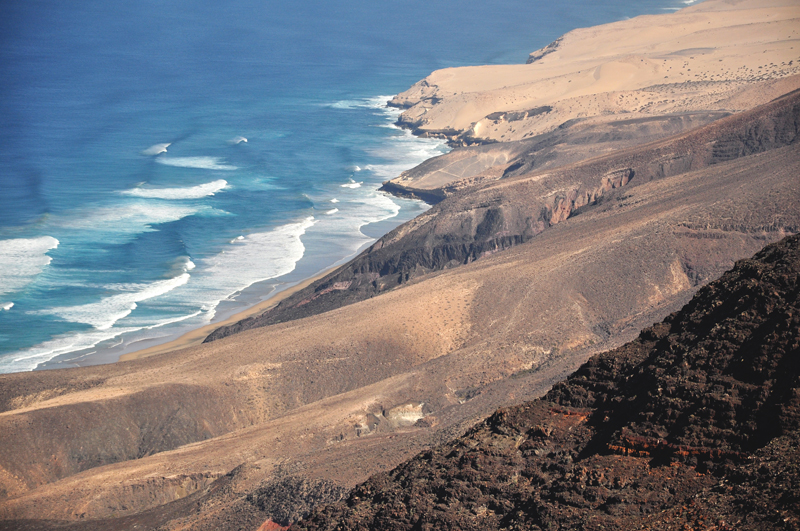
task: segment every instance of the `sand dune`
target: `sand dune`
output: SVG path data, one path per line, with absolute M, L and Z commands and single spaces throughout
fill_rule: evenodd
M 745 1 L 709 0 L 669 15 L 643 16 L 606 25 L 572 31 L 545 48 L 531 54 L 530 64 L 454 68 L 436 71 L 393 99 L 393 104 L 407 109 L 400 120 L 420 133 L 441 134 L 465 143 L 518 140 L 547 132 L 569 120 L 618 114 L 647 115 L 703 110 L 743 110 L 768 101 L 800 86 L 798 77 L 775 86 L 775 81 L 800 74 L 800 4 L 789 0 Z M 739 99 L 752 84 L 768 80 L 772 83 Z

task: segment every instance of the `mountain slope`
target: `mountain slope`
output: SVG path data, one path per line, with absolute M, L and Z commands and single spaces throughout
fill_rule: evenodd
M 316 314 L 369 298 L 436 270 L 454 267 L 527 241 L 579 212 L 603 202 L 624 186 L 626 190 L 643 184 L 784 146 L 794 145 L 800 141 L 800 91 L 795 91 L 768 104 L 644 146 L 638 146 L 549 171 L 531 171 L 532 161 L 520 155 L 518 167 L 499 180 L 466 188 L 436 205 L 427 212 L 390 232 L 349 263 L 288 298 L 267 312 L 216 330 L 205 341 L 211 341 L 245 330 Z M 798 227 L 786 227 L 780 217 L 775 221 L 793 233 Z
M 460 439 L 422 454 L 389 473 L 378 474 L 352 491 L 345 502 L 321 509 L 291 529 L 637 529 L 641 528 L 682 529 L 686 525 L 709 529 L 796 529 L 800 522 L 800 467 L 797 460 L 800 437 L 800 236 L 793 236 L 764 249 L 703 289 L 682 310 L 642 332 L 636 340 L 613 351 L 594 357 L 540 400 L 500 410 Z

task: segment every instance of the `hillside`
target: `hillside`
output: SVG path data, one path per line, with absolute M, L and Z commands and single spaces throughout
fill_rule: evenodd
M 792 143 L 715 164 L 614 189 L 602 200 L 584 206 L 530 240 L 455 267 L 423 275 L 387 292 L 328 312 L 235 334 L 194 348 L 107 366 L 0 376 L 0 465 L 4 498 L 0 503 L 0 527 L 46 529 L 67 526 L 132 529 L 144 521 L 167 528 L 218 529 L 221 525 L 254 526 L 276 514 L 260 494 L 282 488 L 295 512 L 282 509 L 277 514 L 303 514 L 302 508 L 332 499 L 378 472 L 392 468 L 429 447 L 451 440 L 499 407 L 537 398 L 589 357 L 633 339 L 640 329 L 680 308 L 704 282 L 715 278 L 736 261 L 800 226 L 800 153 Z M 795 94 L 773 104 L 787 112 L 795 108 Z M 522 187 L 542 185 L 521 175 L 507 182 Z M 766 114 L 768 123 L 796 123 Z M 613 159 L 592 163 L 618 167 Z M 622 152 L 626 165 L 637 154 Z M 749 117 L 760 124 L 763 117 L 758 111 Z
M 378 474 L 352 491 L 346 501 L 320 510 L 291 530 L 400 529 L 613 529 L 796 529 L 800 524 L 800 475 L 798 447 L 800 440 L 800 236 L 794 236 L 764 249 L 700 291 L 682 310 L 642 332 L 635 341 L 593 358 L 539 400 L 500 410 L 463 437 L 419 455 L 391 472 Z
M 207 342 L 244 330 L 312 315 L 371 297 L 434 271 L 469 263 L 483 256 L 526 242 L 568 218 L 620 195 L 620 189 L 630 190 L 662 179 L 717 166 L 721 163 L 800 142 L 800 91 L 796 91 L 757 108 L 720 119 L 659 141 L 615 151 L 611 154 L 545 171 L 537 170 L 524 154 L 518 157 L 516 167 L 508 167 L 500 181 L 482 183 L 466 188 L 383 237 L 351 262 L 281 302 L 277 307 L 260 315 L 217 330 L 207 338 Z M 769 214 L 784 230 L 795 232 L 798 227 L 787 224 L 789 212 L 779 208 Z M 709 280 L 713 276 L 698 262 L 693 272 L 695 284 Z M 709 219 L 704 226 L 725 230 L 717 219 Z M 767 231 L 775 230 L 765 225 Z

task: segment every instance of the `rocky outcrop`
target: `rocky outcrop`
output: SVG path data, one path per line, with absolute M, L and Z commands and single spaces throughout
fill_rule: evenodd
M 540 49 L 529 54 L 529 57 L 525 64 L 531 64 L 556 51 L 562 42 L 564 37 L 560 37 L 562 38 L 557 39 L 546 46 Z
M 379 474 L 353 490 L 345 501 L 320 509 L 290 529 L 326 530 L 339 529 L 676 529 L 699 526 L 704 529 L 796 529 L 800 522 L 800 467 L 797 463 L 800 434 L 800 236 L 793 236 L 764 249 L 703 289 L 681 311 L 642 332 L 633 343 L 595 357 L 541 399 L 499 411 L 459 439 L 422 454 L 390 472 Z
M 268 312 L 216 330 L 205 341 L 212 341 L 240 331 L 317 314 L 371 297 L 433 271 L 455 267 L 528 241 L 548 228 L 609 198 L 619 189 L 703 168 L 723 162 L 736 153 L 743 156 L 797 143 L 800 135 L 800 92 L 794 92 L 766 106 L 718 120 L 698 129 L 665 140 L 546 172 L 530 172 L 525 163 L 507 172 L 502 180 L 465 189 L 436 205 L 426 213 L 390 232 L 346 265 L 286 299 Z M 773 227 L 769 230 L 798 231 L 790 221 L 790 226 Z M 765 226 L 742 230 L 768 230 Z M 348 283 L 348 289 L 331 289 Z M 718 144 L 727 146 L 722 155 Z M 737 152 L 730 146 L 740 145 Z
M 434 205 L 461 190 L 504 178 L 521 170 L 527 173 L 558 168 L 604 154 L 663 139 L 707 124 L 730 114 L 726 112 L 697 112 L 633 119 L 622 119 L 612 116 L 602 119 L 570 120 L 553 131 L 526 140 L 460 148 L 429 160 L 391 180 L 385 182 L 381 190 L 398 196 L 416 198 Z M 499 119 L 503 119 L 509 114 L 513 117 L 520 113 L 497 113 Z
M 344 498 L 348 491 L 341 486 L 327 480 L 311 480 L 301 477 L 287 476 L 267 482 L 254 492 L 247 496 L 247 501 L 257 507 L 263 512 L 270 515 L 270 521 L 281 526 L 286 526 L 307 516 L 317 506 L 336 502 Z

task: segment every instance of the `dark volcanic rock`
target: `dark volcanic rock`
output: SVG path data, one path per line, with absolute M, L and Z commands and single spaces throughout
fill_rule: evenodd
M 767 247 L 751 259 L 739 261 L 733 270 L 703 289 L 679 312 L 641 333 L 638 339 L 620 348 L 595 357 L 538 401 L 500 410 L 459 439 L 420 455 L 389 473 L 378 474 L 352 491 L 346 501 L 317 510 L 308 520 L 293 525 L 293 530 L 374 529 L 797 529 L 800 523 L 800 308 L 800 236 L 792 236 Z
M 255 492 L 247 496 L 247 501 L 258 507 L 261 511 L 269 515 L 271 520 L 280 525 L 286 526 L 308 515 L 314 507 L 321 504 L 330 503 L 341 500 L 347 493 L 347 489 L 330 481 L 322 480 L 310 480 L 306 478 L 290 476 L 274 480 L 264 485 Z

